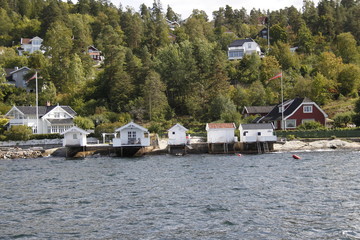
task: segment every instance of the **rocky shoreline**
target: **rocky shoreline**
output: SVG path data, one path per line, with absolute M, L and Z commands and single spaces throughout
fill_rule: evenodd
M 323 150 L 330 149 L 347 150 L 345 149 L 354 150 L 360 150 L 360 143 L 341 139 L 335 139 L 331 140 L 325 140 L 309 141 L 311 142 L 297 140 L 287 141 L 283 143 L 275 143 L 274 146 L 274 150 L 278 152 L 299 151 Z
M 7 147 L 9 148 L 4 148 L 0 149 L 0 159 L 14 159 L 23 158 L 21 159 L 28 158 L 34 158 L 43 157 L 43 151 L 35 149 L 24 149 L 17 147 Z
M 334 139 L 332 140 L 326 140 L 308 141 L 294 140 L 277 143 L 274 144 L 274 151 L 277 152 L 305 151 L 324 150 L 330 149 L 337 150 L 360 150 L 360 142 L 355 142 L 347 140 L 339 139 Z M 66 153 L 59 154 L 63 148 L 56 148 L 44 150 L 40 147 L 36 147 L 27 149 L 23 149 L 19 147 L 2 147 L 0 150 L 0 159 L 13 159 L 36 158 L 50 156 L 62 156 Z

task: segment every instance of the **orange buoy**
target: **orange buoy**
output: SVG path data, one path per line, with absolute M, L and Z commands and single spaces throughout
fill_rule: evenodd
M 294 154 L 294 155 L 291 156 L 295 159 L 301 159 L 301 157 L 299 157 L 299 156 Z
M 239 155 L 239 157 L 243 155 L 239 154 L 241 153 L 237 154 L 238 157 Z

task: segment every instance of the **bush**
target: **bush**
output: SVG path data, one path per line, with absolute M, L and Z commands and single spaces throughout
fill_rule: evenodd
M 48 133 L 50 134 L 35 134 L 31 135 L 31 137 L 29 138 L 38 140 L 45 139 L 58 139 L 63 138 L 62 135 L 61 135 L 58 133 L 50 133 L 52 134 Z
M 288 135 L 286 136 L 287 140 L 294 140 L 296 138 L 295 135 Z
M 3 134 L 7 137 L 8 140 L 19 141 L 25 141 L 30 139 L 32 135 L 32 129 L 26 126 L 20 125 L 18 126 L 13 126 L 7 131 Z
M 310 122 L 305 122 L 298 126 L 298 130 L 322 130 L 326 128 L 320 123 L 316 121 L 308 121 Z

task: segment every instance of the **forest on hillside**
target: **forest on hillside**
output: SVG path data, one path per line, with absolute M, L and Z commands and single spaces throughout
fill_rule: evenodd
M 244 105 L 275 105 L 281 100 L 279 79 L 268 80 L 283 70 L 284 98 L 308 97 L 320 105 L 346 98 L 357 98 L 360 85 L 360 0 L 321 0 L 316 7 L 312 1 L 305 0 L 302 10 L 291 7 L 274 11 L 255 9 L 235 9 L 227 5 L 216 10 L 209 16 L 200 9 L 195 9 L 189 18 L 183 19 L 169 6 L 165 7 L 157 0 L 150 6 L 142 5 L 137 9 L 115 6 L 107 0 L 79 0 L 75 3 L 56 0 L 0 0 L 0 114 L 4 114 L 14 105 L 35 105 L 35 95 L 5 83 L 5 69 L 25 66 L 38 71 L 41 77 L 39 99 L 42 106 L 48 101 L 54 104 L 69 105 L 78 113 L 78 123 L 87 128 L 97 126 L 110 127 L 130 119 L 151 124 L 155 128 L 160 126 L 167 127 L 175 121 L 186 123 L 201 123 L 213 121 L 238 122 Z M 247 55 L 240 61 L 228 61 L 227 56 L 227 47 L 234 39 L 252 38 L 261 46 L 264 56 Z M 40 52 L 19 56 L 16 50 L 20 45 L 20 38 L 32 38 L 36 36 L 43 38 L 44 54 Z M 101 51 L 105 59 L 101 66 L 96 66 L 86 51 L 89 46 L 94 46 Z M 259 32 L 265 28 L 269 28 L 270 42 L 260 36 Z M 166 20 L 179 23 L 174 29 L 170 29 Z M 296 52 L 289 51 L 296 46 Z

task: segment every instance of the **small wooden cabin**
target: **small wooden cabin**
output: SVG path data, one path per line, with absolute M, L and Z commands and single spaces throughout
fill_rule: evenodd
M 237 141 L 237 137 L 235 137 L 235 131 L 236 127 L 234 123 L 208 123 L 206 124 L 207 138 L 207 142 L 210 143 L 232 143 Z
M 64 135 L 63 144 L 64 148 L 66 146 L 73 146 L 71 147 L 78 146 L 86 146 L 87 142 L 87 135 L 90 134 L 86 131 L 78 127 L 74 126 L 62 133 L 60 134 L 63 135 Z
M 189 130 L 185 128 L 185 127 L 177 123 L 168 130 L 168 145 L 186 145 L 188 142 L 188 140 L 186 136 L 186 132 Z
M 148 129 L 145 128 L 131 121 L 131 122 L 115 130 L 115 138 L 113 138 L 113 147 L 134 146 L 145 147 L 150 146 L 150 135 Z

